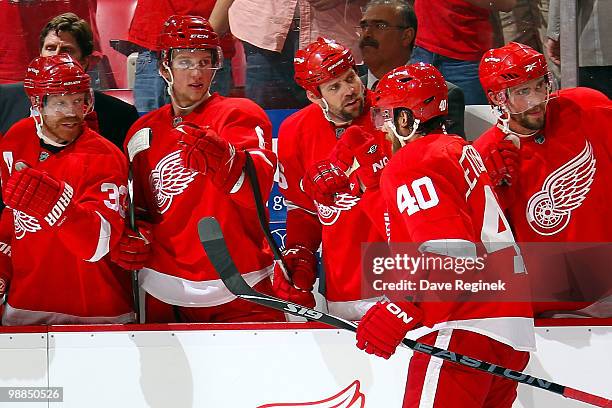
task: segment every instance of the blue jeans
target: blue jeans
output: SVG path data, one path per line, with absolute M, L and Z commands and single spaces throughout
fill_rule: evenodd
M 140 115 L 142 115 L 158 108 L 170 102 L 170 99 L 166 89 L 166 83 L 160 75 L 158 67 L 159 62 L 156 51 L 144 50 L 137 55 L 134 88 L 134 99 L 136 108 Z M 211 86 L 211 92 L 216 91 L 223 95 L 228 95 L 232 85 L 231 74 L 231 65 L 230 60 L 224 60 L 222 68 L 216 72 L 214 81 Z
M 487 105 L 488 103 L 480 82 L 478 74 L 479 65 L 479 61 L 464 61 L 451 58 L 436 54 L 420 47 L 415 47 L 413 51 L 410 63 L 422 62 L 431 64 L 437 68 L 442 74 L 446 80 L 458 86 L 463 90 L 465 98 L 465 105 Z
M 293 78 L 294 74 L 293 59 L 295 52 L 298 48 L 298 32 L 290 30 L 281 53 L 259 48 L 248 43 L 243 42 L 247 62 L 246 85 L 246 96 L 254 101 L 265 109 L 278 109 L 301 108 L 309 103 L 303 89 L 296 84 Z

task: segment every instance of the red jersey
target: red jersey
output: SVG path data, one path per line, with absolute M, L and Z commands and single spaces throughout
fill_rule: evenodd
M 125 147 L 134 133 L 143 128 L 152 128 L 151 148 L 136 155 L 133 163 L 136 206 L 143 208 L 152 223 L 154 237 L 149 264 L 140 273 L 141 285 L 149 293 L 168 304 L 203 307 L 219 305 L 235 299 L 222 283 L 206 255 L 198 237 L 197 224 L 202 217 L 214 216 L 221 225 L 231 255 L 237 267 L 252 286 L 271 275 L 273 258 L 257 219 L 255 203 L 248 181 L 241 177 L 231 193 L 227 194 L 217 189 L 206 175 L 184 168 L 181 161 L 177 135 L 170 130 L 180 123 L 181 117 L 175 117 L 171 105 L 166 105 L 138 119 L 131 129 L 125 142 Z M 262 193 L 267 196 L 271 189 L 276 160 L 271 148 L 271 124 L 263 110 L 249 99 L 226 98 L 215 93 L 182 119 L 201 126 L 209 126 L 238 149 L 248 149 L 256 167 Z
M 368 211 L 358 197 L 341 193 L 334 206 L 328 207 L 315 202 L 302 191 L 300 183 L 308 168 L 316 162 L 329 158 L 331 152 L 345 129 L 334 125 L 325 118 L 320 107 L 313 103 L 290 116 L 281 125 L 279 130 L 278 145 L 279 168 L 282 174 L 279 186 L 288 203 L 288 211 L 305 211 L 313 215 L 317 214 L 322 228 L 322 259 L 326 280 L 326 295 L 330 310 L 347 318 L 359 319 L 368 307 L 363 308 L 353 301 L 361 300 L 361 243 L 366 242 L 386 242 L 386 237 L 377 230 L 368 216 Z M 389 144 L 384 139 L 384 134 L 374 129 L 369 115 L 370 93 L 366 93 L 365 113 L 353 121 L 353 125 L 362 126 L 380 140 L 380 145 L 390 149 Z M 301 232 L 287 230 L 287 240 Z
M 3 160 L 0 169 L 3 185 L 14 170 L 14 163 L 22 161 L 70 185 L 74 190 L 70 211 L 62 224 L 54 227 L 45 226 L 44 222 L 19 211 L 4 208 L 2 226 L 9 228 L 12 248 L 12 274 L 9 285 L 8 304 L 3 317 L 3 325 L 14 325 L 82 323 L 126 323 L 132 321 L 129 274 L 110 262 L 109 249 L 120 240 L 124 226 L 124 202 L 127 192 L 126 184 L 127 170 L 125 159 L 119 150 L 107 140 L 86 127 L 79 138 L 60 150 L 42 146 L 32 118 L 26 118 L 16 123 L 0 142 Z M 4 222 L 8 216 L 13 222 Z M 3 231 L 1 236 L 6 236 L 8 231 Z
M 7 83 L 23 81 L 27 67 L 33 58 L 39 56 L 40 50 L 39 35 L 44 26 L 54 17 L 67 12 L 72 12 L 88 22 L 93 30 L 95 49 L 99 51 L 99 36 L 95 18 L 97 6 L 97 0 L 29 0 L 27 1 L 0 1 L 0 25 L 3 29 L 0 35 L 0 83 Z
M 506 211 L 518 242 L 523 243 L 554 242 L 581 242 L 612 242 L 612 220 L 607 216 L 608 204 L 612 199 L 612 193 L 609 188 L 612 183 L 612 168 L 610 162 L 612 155 L 612 102 L 604 95 L 589 88 L 574 88 L 559 91 L 548 103 L 544 128 L 538 135 L 520 138 L 520 166 L 511 186 L 499 186 L 496 191 L 507 205 Z M 539 275 L 535 298 L 548 302 L 533 304 L 537 315 L 546 312 L 546 316 L 562 311 L 583 309 L 602 296 L 592 283 L 585 283 L 589 289 L 585 293 L 585 301 L 574 295 L 565 299 L 573 302 L 551 302 L 552 282 L 561 285 L 556 291 L 564 293 L 577 285 L 572 279 L 580 279 L 580 271 L 591 282 L 599 281 L 601 263 L 589 267 L 580 258 L 580 251 L 576 251 L 576 259 L 569 251 L 562 257 L 548 258 L 548 264 L 538 269 L 530 268 Z M 492 146 L 507 136 L 496 126 L 488 130 L 473 143 L 483 156 L 489 153 Z M 526 249 L 528 265 L 540 264 L 543 253 L 538 248 Z M 604 307 L 602 315 L 596 304 L 583 312 L 598 317 L 610 316 Z M 554 258 L 556 267 L 551 266 Z M 572 277 L 576 270 L 579 274 Z M 591 268 L 587 273 L 584 268 Z M 557 250 L 551 247 L 553 253 Z
M 493 36 L 491 24 L 489 20 L 489 10 L 471 4 L 465 0 L 415 0 L 414 7 L 419 23 L 419 28 L 415 42 L 416 45 L 436 54 L 464 61 L 479 61 L 483 54 L 493 46 Z
M 606 215 L 612 198 L 612 192 L 609 187 L 612 183 L 612 102 L 601 93 L 587 88 L 575 88 L 560 91 L 547 105 L 544 129 L 537 136 L 520 138 L 520 150 L 521 164 L 512 186 L 498 187 L 498 193 L 504 195 L 509 188 L 513 190 L 512 202 L 507 210 L 516 238 L 520 242 L 612 242 L 612 219 Z M 499 142 L 507 136 L 495 125 L 476 140 L 473 145 L 483 156 L 489 153 L 491 145 Z
M 128 37 L 130 41 L 143 47 L 152 50 L 159 51 L 157 42 L 158 36 L 163 27 L 163 23 L 172 15 L 194 15 L 204 17 L 208 20 L 217 0 L 201 0 L 197 1 L 189 0 L 139 0 L 136 6 L 129 30 Z M 229 33 L 222 36 L 220 39 L 224 57 L 230 60 L 235 54 L 235 50 L 233 42 L 234 37 Z
M 487 173 L 479 155 L 473 147 L 459 137 L 440 134 L 430 134 L 409 143 L 393 155 L 381 178 L 381 189 L 389 214 L 391 242 L 412 242 L 420 244 L 419 251 L 447 255 L 448 248 L 463 249 L 461 256 L 476 257 L 477 245 L 481 244 L 491 253 L 515 246 L 511 230 L 498 204 Z M 528 303 L 450 302 L 423 302 L 418 305 L 424 310 L 424 322 L 435 330 L 448 327 L 473 331 L 500 341 L 520 350 L 532 350 L 535 346 L 531 309 Z

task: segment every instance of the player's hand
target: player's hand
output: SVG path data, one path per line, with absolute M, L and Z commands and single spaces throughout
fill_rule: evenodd
M 520 165 L 520 153 L 518 149 L 511 140 L 503 140 L 491 146 L 490 147 L 489 152 L 484 159 L 484 164 L 491 180 L 493 186 L 499 186 L 504 184 L 511 185 Z
M 226 140 L 222 138 L 210 127 L 200 127 L 191 123 L 183 123 L 176 127 L 174 131 L 179 132 L 179 143 L 181 147 L 181 157 L 185 167 L 210 176 L 214 185 L 224 192 L 230 192 L 242 173 L 246 158 L 245 151 L 236 150 L 234 146 Z
M 120 240 L 110 251 L 112 261 L 124 269 L 129 270 L 138 270 L 143 268 L 148 260 L 150 255 L 153 236 L 151 227 L 149 223 L 140 220 L 136 222 L 138 231 L 134 231 L 130 228 L 126 227 Z
M 547 38 L 544 44 L 544 49 L 547 57 L 555 64 L 559 66 L 561 61 L 560 60 L 560 41 L 551 39 L 552 38 Z
M 276 263 L 274 268 L 273 285 L 273 291 L 276 297 L 284 300 L 311 308 L 315 306 L 315 301 L 314 296 L 311 290 L 305 290 L 299 289 L 292 285 L 284 274 L 282 268 L 279 263 Z
M 15 164 L 15 170 L 8 180 L 4 189 L 4 198 L 6 206 L 18 211 L 24 212 L 40 221 L 45 220 L 49 226 L 56 226 L 62 224 L 71 207 L 73 194 L 72 187 L 62 181 L 57 180 L 52 176 L 45 172 L 31 168 L 22 162 Z
M 316 278 L 317 268 L 317 260 L 313 252 L 309 249 L 300 245 L 294 245 L 294 246 L 286 249 L 283 253 L 283 258 L 288 269 L 294 286 L 298 289 L 309 291 L 312 290 Z
M 382 170 L 388 162 L 388 158 L 385 153 L 383 147 L 377 143 L 374 136 L 361 127 L 353 125 L 344 132 L 334 148 L 330 156 L 330 160 L 335 163 L 345 171 L 350 170 L 356 158 L 359 166 L 355 172 L 366 189 L 373 189 L 378 188 Z
M 368 353 L 387 359 L 394 353 L 397 347 L 402 341 L 408 331 L 416 327 L 423 320 L 423 312 L 413 304 L 408 302 L 404 302 L 392 303 L 386 301 L 379 302 L 368 310 L 358 325 L 356 335 L 358 348 L 364 350 Z
M 310 198 L 323 205 L 330 206 L 334 204 L 336 194 L 345 193 L 350 193 L 350 181 L 344 172 L 337 166 L 328 160 L 324 160 L 314 164 L 307 170 L 305 175 L 302 180 L 302 186 L 303 190 Z

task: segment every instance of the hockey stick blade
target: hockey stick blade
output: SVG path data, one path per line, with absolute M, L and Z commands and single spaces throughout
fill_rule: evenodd
M 333 316 L 296 304 L 267 295 L 259 293 L 249 286 L 237 269 L 231 258 L 220 227 L 216 219 L 212 217 L 207 217 L 200 220 L 198 224 L 198 231 L 201 242 L 208 257 L 219 276 L 229 291 L 240 298 L 287 313 L 306 318 L 312 321 L 318 321 L 336 327 L 356 332 L 356 324 L 346 320 Z
M 240 298 L 297 316 L 324 323 L 334 327 L 356 332 L 357 325 L 353 322 L 264 294 L 259 293 L 249 286 L 237 269 L 231 258 L 220 227 L 215 217 L 207 217 L 200 220 L 198 224 L 198 231 L 200 240 L 211 263 L 229 291 Z M 558 384 L 520 372 L 443 349 L 421 343 L 408 339 L 403 339 L 402 344 L 411 349 L 437 358 L 485 372 L 504 378 L 558 394 L 570 399 L 578 400 L 599 407 L 612 408 L 612 401 L 605 398 Z

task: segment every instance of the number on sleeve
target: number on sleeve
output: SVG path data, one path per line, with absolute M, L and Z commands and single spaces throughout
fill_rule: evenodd
M 113 183 L 103 183 L 101 186 L 101 190 L 104 194 L 108 192 L 108 199 L 104 200 L 104 204 L 110 209 L 119 213 L 121 217 L 125 218 L 125 209 L 122 203 L 124 203 L 127 195 L 127 187 L 123 185 L 119 186 Z

